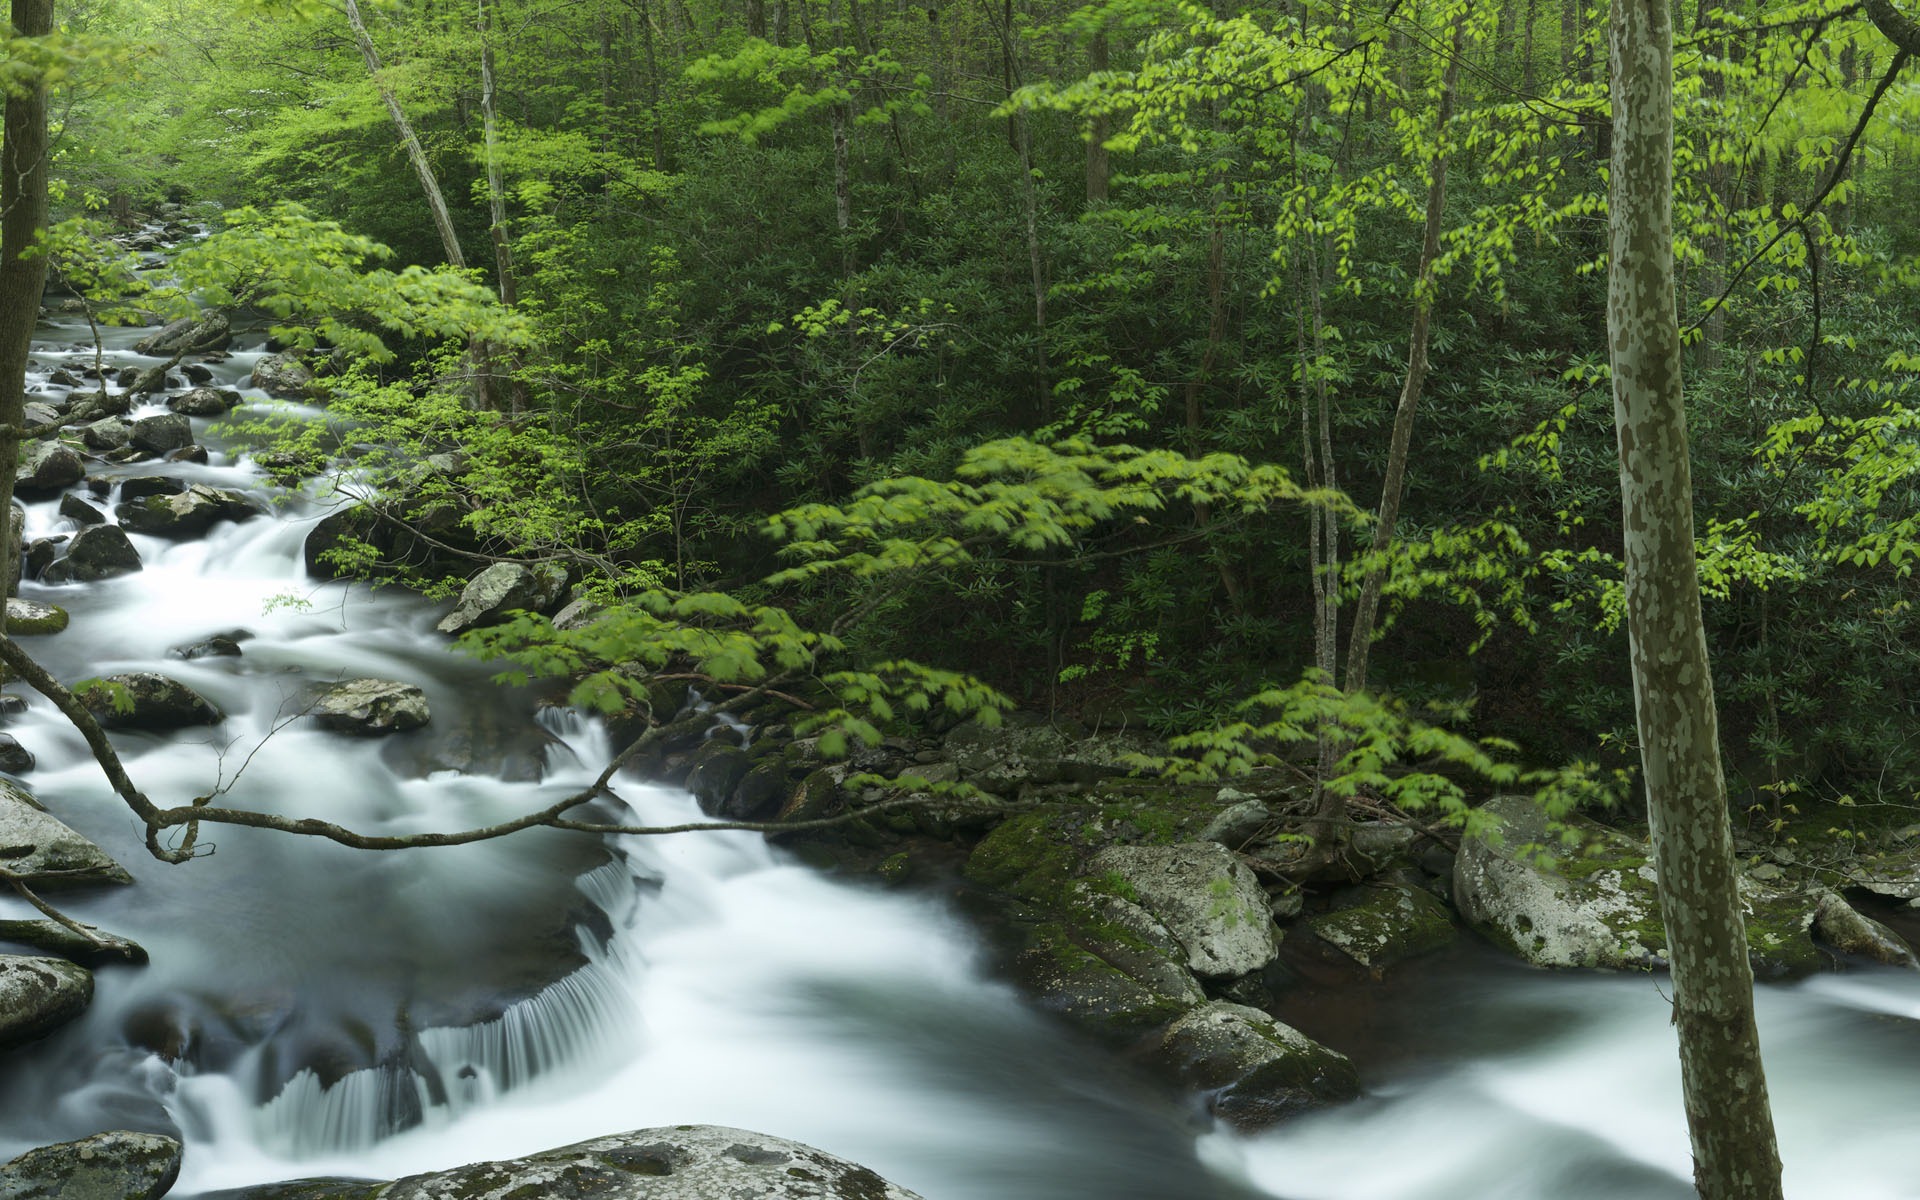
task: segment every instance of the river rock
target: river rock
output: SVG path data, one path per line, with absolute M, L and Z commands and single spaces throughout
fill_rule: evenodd
M 196 642 L 175 646 L 168 651 L 170 656 L 189 661 L 209 657 L 237 657 L 243 654 L 241 643 L 254 637 L 248 630 L 236 629 L 213 634 Z
M 1885 925 L 1858 912 L 1839 894 L 1830 890 L 1819 892 L 1812 926 L 1814 934 L 1828 945 L 1843 953 L 1863 957 L 1888 965 L 1920 970 L 1920 963 L 1911 947 L 1896 933 Z
M 182 1146 L 177 1140 L 163 1135 L 129 1131 L 111 1131 L 76 1141 L 34 1149 L 0 1167 L 0 1196 L 10 1200 L 157 1200 L 172 1188 L 182 1164 Z
M 10 597 L 6 603 L 6 630 L 11 635 L 47 635 L 62 632 L 68 627 L 70 617 L 66 610 L 57 606 Z
M 1194 842 L 1164 846 L 1114 846 L 1097 853 L 1088 867 L 1091 874 L 1112 874 L 1137 897 L 1137 902 L 1163 924 L 1185 949 L 1187 967 L 1203 978 L 1226 979 L 1257 971 L 1277 957 L 1280 948 L 1266 895 L 1253 874 L 1233 853 L 1215 842 Z
M 96 845 L 42 809 L 20 785 L 0 779 L 0 863 L 34 888 L 45 888 L 133 882 L 127 871 Z
M 974 720 L 962 723 L 945 735 L 945 752 L 965 780 L 986 791 L 1010 796 L 1024 786 L 1067 782 L 1087 784 L 1130 773 L 1124 756 L 1154 748 L 1142 739 L 1111 735 L 1078 736 L 1045 723 L 1010 718 L 996 727 Z
M 683 786 L 693 795 L 703 812 L 710 816 L 722 815 L 739 784 L 749 771 L 750 763 L 747 751 L 729 742 L 716 738 L 707 741 L 696 751 Z
M 193 444 L 192 430 L 189 417 L 176 412 L 140 418 L 130 425 L 130 445 L 151 454 L 163 454 Z
M 18 776 L 31 772 L 36 764 L 35 757 L 10 734 L 0 733 L 0 772 Z
M 219 723 L 225 717 L 209 701 L 179 681 L 152 672 L 136 672 L 106 676 L 103 682 L 111 687 L 90 689 L 82 698 L 87 708 L 102 725 L 111 729 L 162 730 Z M 132 705 L 124 712 L 115 700 Z
M 323 727 L 334 731 L 365 736 L 380 736 L 416 729 L 428 723 L 430 714 L 425 694 L 419 687 L 399 682 L 362 678 L 342 682 L 326 688 L 314 701 L 312 713 Z
M 132 941 L 83 924 L 84 935 L 53 919 L 0 921 L 0 940 L 21 943 L 90 967 L 105 962 L 123 962 L 137 965 L 146 963 L 149 957 L 145 948 Z
M 1151 1056 L 1193 1090 L 1206 1093 L 1210 1109 L 1218 1118 L 1244 1131 L 1258 1131 L 1305 1110 L 1354 1099 L 1359 1093 L 1359 1078 L 1350 1060 L 1257 1009 L 1216 1000 L 1200 1006 L 1170 1024 Z
M 23 427 L 29 435 L 36 435 L 49 430 L 57 428 L 64 423 L 63 414 L 57 406 L 43 401 L 32 401 L 23 405 L 22 416 Z
M 121 482 L 121 498 L 123 502 L 137 501 L 156 496 L 169 496 L 184 493 L 189 486 L 186 481 L 173 476 L 163 475 L 130 476 Z
M 40 441 L 34 443 L 23 454 L 16 472 L 16 491 L 29 496 L 49 496 L 80 481 L 85 473 L 84 463 L 73 449 L 58 441 Z
M 257 362 L 249 380 L 250 386 L 257 388 L 278 399 L 299 400 L 317 399 L 319 395 L 312 372 L 293 353 L 280 353 L 265 357 Z
M 1397 963 L 1445 948 L 1455 940 L 1456 932 L 1446 908 L 1440 900 L 1422 888 L 1393 884 L 1352 890 L 1343 906 L 1309 919 L 1306 926 L 1318 938 L 1368 970 L 1380 971 Z
M 93 997 L 93 979 L 90 970 L 58 958 L 0 955 L 0 1048 L 35 1040 L 82 1014 Z M 4 1183 L 0 1181 L 0 1196 L 7 1196 Z
M 85 527 L 73 535 L 65 557 L 49 565 L 42 574 L 46 581 L 55 583 L 73 581 L 88 582 L 141 571 L 142 560 L 124 530 L 114 524 Z
M 135 532 L 171 538 L 185 538 L 200 535 L 222 520 L 242 521 L 261 514 L 264 509 L 237 491 L 194 483 L 178 494 L 150 496 L 123 502 L 115 507 L 115 513 L 122 527 Z
M 558 601 L 566 586 L 565 571 L 559 567 L 547 565 L 531 567 L 518 563 L 504 562 L 491 565 L 472 579 L 463 590 L 455 609 L 440 621 L 437 627 L 442 633 L 457 634 L 469 628 L 503 621 L 512 610 L 542 611 L 550 608 Z
M 231 344 L 231 324 L 224 314 L 215 311 L 170 322 L 159 330 L 134 344 L 134 353 L 160 357 L 171 357 L 178 354 L 211 352 L 224 349 Z
M 236 391 L 204 387 L 196 387 L 168 398 L 166 404 L 173 412 L 190 416 L 210 417 L 223 415 L 239 404 L 242 396 Z
M 106 416 L 80 427 L 81 442 L 89 449 L 101 453 L 121 449 L 131 442 L 131 427 L 120 416 Z
M 78 496 L 71 493 L 61 495 L 57 511 L 61 517 L 77 522 L 82 527 L 106 523 L 106 516 L 101 511 Z

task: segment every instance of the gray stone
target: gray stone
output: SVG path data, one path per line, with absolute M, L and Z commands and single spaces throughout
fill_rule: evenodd
M 33 401 L 25 404 L 22 411 L 23 427 L 30 435 L 59 427 L 63 422 L 63 415 L 54 405 L 41 401 Z
M 1905 941 L 1885 925 L 1860 913 L 1836 892 L 1824 891 L 1819 895 L 1812 927 L 1814 934 L 1828 945 L 1841 952 L 1908 969 L 1920 969 L 1920 961 Z
M 90 688 L 82 698 L 83 703 L 101 724 L 110 729 L 162 730 L 218 723 L 225 718 L 209 701 L 179 681 L 152 672 L 135 672 L 106 676 L 102 682 L 107 686 Z
M 42 809 L 20 785 L 0 779 L 0 856 L 0 862 L 34 888 L 45 888 L 133 882 L 126 870 L 96 845 Z
M 201 535 L 223 520 L 242 521 L 261 514 L 264 510 L 239 492 L 194 483 L 184 491 L 173 495 L 156 495 L 123 502 L 115 507 L 115 514 L 123 527 L 134 532 L 173 538 L 185 538 Z
M 0 957 L 0 1047 L 12 1046 L 37 1039 L 79 1016 L 92 1000 L 93 982 L 91 971 L 62 959 L 6 955 Z M 0 1183 L 0 1196 L 8 1196 L 4 1183 Z
M 0 733 L 0 771 L 13 775 L 21 775 L 31 772 L 36 764 L 35 757 L 10 734 Z
M 152 454 L 163 454 L 193 444 L 192 429 L 189 417 L 177 412 L 151 416 L 135 420 L 130 427 L 130 444 L 134 447 Z
M 702 811 L 710 816 L 719 816 L 724 813 L 735 789 L 751 768 L 748 755 L 744 749 L 720 739 L 710 739 L 696 751 L 684 785 L 696 800 Z
M 1204 978 L 1230 978 L 1261 969 L 1278 956 L 1278 941 L 1267 898 L 1253 874 L 1232 852 L 1214 842 L 1191 842 L 1168 846 L 1112 846 L 1101 851 L 1090 860 L 1089 874 L 1115 876 L 1138 897 L 1138 903 L 1160 921 L 1185 949 L 1188 968 Z
M 123 529 L 113 525 L 85 527 L 72 536 L 66 556 L 48 567 L 44 575 L 49 582 L 81 581 L 88 582 L 141 571 L 143 562 Z
M 170 656 L 189 661 L 209 657 L 237 657 L 242 655 L 241 642 L 252 639 L 253 634 L 243 629 L 213 634 L 196 642 L 174 647 L 169 650 Z
M 472 579 L 464 589 L 454 610 L 441 620 L 437 627 L 442 633 L 457 634 L 469 628 L 503 621 L 512 610 L 542 611 L 552 607 L 559 599 L 566 585 L 565 572 L 560 568 L 546 565 L 531 567 L 518 563 L 503 562 L 491 565 Z
M 149 955 L 143 947 L 133 941 L 81 924 L 82 934 L 52 919 L 0 921 L 0 941 L 15 942 L 89 966 L 105 962 L 147 963 Z
M 382 736 L 419 728 L 429 723 L 430 713 L 425 694 L 419 687 L 395 681 L 363 678 L 341 682 L 326 688 L 315 700 L 312 711 L 319 724 L 330 730 L 362 736 Z
M 69 626 L 70 617 L 66 610 L 57 606 L 10 597 L 6 600 L 6 630 L 11 635 L 47 635 L 62 632 Z
M 63 494 L 59 502 L 58 511 L 60 516 L 75 521 L 82 526 L 97 525 L 106 523 L 106 516 L 100 510 L 74 494 Z
M 1444 948 L 1455 940 L 1456 932 L 1444 904 L 1422 888 L 1391 885 L 1355 889 L 1348 905 L 1308 919 L 1308 928 L 1319 938 L 1369 970 L 1380 971 L 1399 962 Z
M 1218 843 L 1235 850 L 1244 848 L 1258 836 L 1272 818 L 1271 812 L 1263 802 L 1249 798 L 1234 800 L 1209 822 L 1198 834 L 1198 840 Z M 1232 790 L 1223 788 L 1222 793 L 1232 797 Z
M 1068 782 L 1088 784 L 1130 772 L 1125 755 L 1152 749 L 1144 740 L 1116 736 L 1074 737 L 1048 724 L 1010 721 L 995 728 L 968 720 L 947 733 L 944 744 L 947 755 L 969 782 L 987 791 L 1011 796 L 1023 786 Z
M 169 397 L 166 402 L 168 408 L 176 413 L 192 416 L 210 417 L 223 415 L 237 405 L 241 399 L 239 393 L 230 390 L 207 387 L 196 387 L 190 390 Z
M 37 441 L 24 451 L 16 473 L 16 490 L 23 494 L 49 496 L 80 481 L 85 473 L 84 464 L 77 452 L 60 441 Z
M 1258 1131 L 1305 1110 L 1354 1099 L 1360 1091 L 1357 1073 L 1348 1059 L 1257 1009 L 1216 1000 L 1196 1008 L 1170 1024 L 1151 1057 L 1190 1088 L 1206 1093 L 1213 1114 L 1242 1131 Z
M 302 400 L 317 399 L 320 394 L 312 372 L 292 353 L 279 353 L 261 359 L 255 366 L 248 383 L 277 399 Z
M 121 501 L 126 502 L 141 500 L 157 496 L 168 496 L 183 494 L 189 486 L 186 481 L 170 475 L 144 475 L 125 478 L 120 485 Z
M 176 1181 L 182 1162 L 182 1144 L 168 1136 L 130 1131 L 112 1131 L 71 1142 L 35 1149 L 0 1167 L 0 1196 L 10 1200 L 154 1200 L 165 1195 Z
M 211 352 L 224 349 L 231 344 L 231 326 L 226 316 L 218 312 L 208 312 L 195 317 L 183 318 L 169 323 L 154 333 L 134 344 L 134 353 L 160 357 L 171 357 L 178 354 Z
M 552 624 L 558 632 L 572 632 L 588 627 L 608 610 L 605 606 L 583 598 L 570 601 L 552 617 Z

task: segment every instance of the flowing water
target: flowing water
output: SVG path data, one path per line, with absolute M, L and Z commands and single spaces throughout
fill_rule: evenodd
M 548 832 L 452 850 L 364 853 L 286 835 L 215 829 L 213 853 L 178 867 L 153 862 L 76 735 L 39 699 L 8 727 L 40 760 L 28 780 L 45 804 L 129 865 L 138 884 L 71 897 L 75 914 L 147 945 L 151 966 L 104 966 L 86 1018 L 0 1061 L 0 1156 L 113 1127 L 172 1129 L 188 1143 L 179 1195 L 306 1175 L 392 1176 L 524 1153 L 637 1126 L 698 1122 L 739 1125 L 809 1142 L 864 1163 L 933 1200 L 1097 1200 L 1277 1196 L 1350 1200 L 1663 1197 L 1688 1195 L 1671 1034 L 1658 978 L 1542 976 L 1469 952 L 1289 1016 L 1361 1058 L 1369 1096 L 1254 1139 L 1207 1131 L 1179 1104 L 1034 1013 L 984 972 L 978 943 L 944 901 L 842 884 L 802 868 L 752 835 L 721 833 L 609 844 Z M 281 500 L 281 511 L 182 544 L 135 536 L 147 569 L 115 581 L 23 590 L 71 610 L 72 629 L 30 645 L 61 678 L 155 669 L 190 683 L 228 714 L 215 729 L 116 736 L 136 780 L 163 805 L 225 786 L 224 803 L 315 815 L 377 833 L 463 827 L 542 805 L 596 775 L 610 749 L 593 725 L 494 685 L 431 629 L 440 610 L 410 595 L 307 580 L 299 549 L 320 508 L 276 493 L 199 418 L 214 464 L 122 467 L 118 475 L 172 473 Z M 1795 1197 L 1920 1197 L 1905 1132 L 1920 1091 L 1920 980 L 1892 972 L 1867 972 L 1764 991 L 1761 1009 Z M 313 730 L 296 715 L 313 683 L 368 674 L 424 686 L 435 713 L 428 729 L 384 741 L 359 741 Z M 622 779 L 619 796 L 641 822 L 698 819 L 684 793 Z M 178 659 L 171 649 L 237 627 L 252 633 L 240 658 Z M 67 358 L 85 329 L 50 325 L 37 351 L 44 367 Z M 43 502 L 29 505 L 29 537 L 72 530 Z M 152 363 L 127 351 L 138 331 L 109 332 L 110 365 Z M 222 385 L 244 380 L 258 352 L 219 365 Z

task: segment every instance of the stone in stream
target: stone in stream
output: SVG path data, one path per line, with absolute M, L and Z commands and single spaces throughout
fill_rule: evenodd
M 35 1040 L 79 1016 L 91 1001 L 94 989 L 91 971 L 63 959 L 0 954 L 0 1048 Z M 5 1176 L 0 1176 L 0 1196 L 15 1195 L 6 1190 Z
M 309 400 L 321 398 L 322 392 L 316 385 L 312 372 L 293 353 L 277 353 L 261 359 L 255 366 L 249 380 L 250 386 L 260 389 L 273 398 L 293 400 Z
M 83 526 L 106 524 L 107 517 L 100 510 L 78 496 L 71 493 L 62 494 L 58 507 L 58 512 L 61 517 L 75 521 Z
M 416 729 L 428 723 L 430 713 L 424 692 L 418 687 L 394 681 L 363 678 L 334 684 L 322 691 L 313 703 L 312 712 L 322 726 L 330 730 L 364 736 L 381 736 Z
M 1207 1094 L 1209 1109 L 1222 1120 L 1245 1132 L 1261 1130 L 1308 1109 L 1351 1100 L 1359 1094 L 1358 1074 L 1348 1058 L 1316 1042 L 1258 1009 L 1213 1000 L 1174 1020 L 1149 1056 L 1190 1088 Z
M 514 610 L 544 611 L 559 601 L 567 583 L 564 569 L 549 565 L 530 567 L 519 563 L 503 562 L 491 565 L 476 576 L 466 585 L 454 610 L 435 626 L 443 633 L 456 634 L 473 627 L 501 622 Z
M 238 392 L 201 386 L 170 397 L 166 401 L 167 407 L 176 413 L 206 417 L 223 415 L 237 405 L 242 398 Z
M 70 447 L 58 441 L 42 441 L 36 443 L 24 453 L 16 472 L 16 490 L 23 495 L 48 497 L 81 480 L 85 473 L 85 467 L 79 455 Z
M 214 379 L 214 373 L 207 367 L 198 363 L 188 363 L 182 367 L 183 374 L 191 385 L 202 386 L 211 384 Z
M 205 446 L 197 444 L 192 444 L 166 453 L 163 457 L 164 462 L 185 462 L 200 465 L 207 465 L 210 461 L 210 456 Z
M 216 351 L 226 348 L 231 342 L 231 324 L 224 314 L 215 311 L 174 321 L 135 343 L 132 349 L 138 354 L 160 357 L 170 357 L 178 354 Z
M 1089 865 L 1090 873 L 1115 875 L 1141 906 L 1161 922 L 1185 949 L 1188 968 L 1203 978 L 1233 978 L 1263 968 L 1280 953 L 1267 898 L 1250 869 L 1222 845 L 1212 842 L 1190 842 L 1165 846 L 1112 846 L 1096 854 Z
M 66 610 L 54 605 L 39 603 L 10 596 L 6 602 L 6 628 L 9 635 L 49 635 L 64 631 L 68 626 L 70 618 Z
M 0 733 L 0 771 L 13 775 L 21 775 L 32 771 L 37 762 L 31 752 L 24 748 L 12 734 Z
M 130 476 L 121 482 L 121 497 L 123 502 L 145 499 L 154 496 L 177 495 L 186 491 L 188 486 L 185 481 L 172 476 L 161 475 Z
M 131 427 L 120 416 L 106 416 L 80 427 L 81 442 L 89 449 L 98 452 L 118 450 L 128 445 L 131 439 Z
M 41 576 L 49 583 L 90 582 L 140 571 L 144 564 L 124 530 L 114 524 L 85 527 L 73 535 L 65 557 L 47 566 Z
M 63 422 L 63 415 L 57 407 L 43 401 L 32 401 L 23 406 L 23 427 L 29 435 L 36 435 L 42 432 L 59 427 Z
M 134 447 L 152 454 L 163 454 L 193 444 L 192 430 L 189 417 L 176 412 L 140 418 L 131 424 L 130 444 Z
M 55 535 L 50 537 L 34 539 L 26 545 L 21 561 L 21 568 L 27 578 L 38 579 L 46 578 L 48 570 L 63 552 L 62 548 L 72 539 L 67 535 Z
M 186 538 L 202 534 L 222 520 L 242 521 L 261 514 L 265 510 L 239 492 L 194 483 L 183 491 L 169 495 L 152 495 L 123 502 L 115 506 L 115 514 L 122 527 L 135 532 L 171 538 Z
M 225 717 L 209 701 L 179 681 L 152 672 L 134 672 L 108 676 L 81 696 L 83 704 L 102 725 L 110 729 L 161 730 L 220 723 Z
M 0 1196 L 10 1200 L 157 1200 L 173 1188 L 182 1164 L 182 1145 L 171 1136 L 131 1131 L 110 1131 L 76 1141 L 34 1149 L 0 1167 Z
M 109 962 L 118 962 L 140 965 L 149 962 L 148 952 L 136 942 L 100 930 L 90 925 L 81 924 L 82 934 L 51 918 L 36 920 L 0 920 L 0 940 L 24 944 L 86 966 Z
M 889 1182 L 870 1169 L 803 1144 L 742 1129 L 701 1125 L 678 1125 L 605 1136 L 517 1159 L 477 1163 L 451 1170 L 410 1176 L 389 1184 L 337 1179 L 303 1180 L 203 1194 L 201 1200 L 360 1200 L 378 1195 L 383 1200 L 561 1200 L 718 1200 L 739 1197 L 755 1200 L 921 1200 L 916 1194 Z
M 0 779 L 0 864 L 34 888 L 132 883 L 132 876 L 102 849 L 39 807 L 22 786 Z
M 1334 910 L 1310 918 L 1306 926 L 1315 936 L 1361 966 L 1377 972 L 1405 960 L 1443 949 L 1454 942 L 1457 933 L 1447 910 L 1440 900 L 1422 888 L 1396 884 L 1352 888 L 1338 896 Z
M 253 635 L 245 629 L 236 629 L 213 634 L 199 641 L 174 647 L 169 650 L 169 656 L 189 661 L 209 657 L 238 657 L 243 653 L 240 643 L 251 639 Z

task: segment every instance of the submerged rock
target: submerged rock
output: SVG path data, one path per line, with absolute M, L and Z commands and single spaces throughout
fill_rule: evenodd
M 243 654 L 241 643 L 252 638 L 252 633 L 244 629 L 235 629 L 214 634 L 195 642 L 173 647 L 169 651 L 170 656 L 189 661 L 209 657 L 237 657 Z
M 88 709 L 103 726 L 112 729 L 161 730 L 218 723 L 225 718 L 209 701 L 179 681 L 152 672 L 136 672 L 106 676 L 103 682 L 109 686 L 90 689 L 81 699 Z
M 35 888 L 133 882 L 126 870 L 96 845 L 39 807 L 21 786 L 0 779 L 0 853 L 7 868 Z
M 1351 1100 L 1359 1094 L 1359 1078 L 1351 1060 L 1255 1008 L 1215 1000 L 1194 1009 L 1169 1025 L 1151 1056 L 1189 1087 L 1207 1093 L 1209 1108 L 1220 1119 L 1244 1131 L 1257 1131 L 1308 1109 Z
M 463 590 L 454 610 L 438 623 L 437 628 L 443 633 L 456 634 L 472 627 L 501 622 L 513 610 L 543 611 L 558 602 L 566 586 L 565 570 L 554 566 L 530 567 L 524 564 L 503 562 L 491 565 L 472 579 Z
M 173 1188 L 182 1164 L 182 1145 L 172 1137 L 142 1132 L 114 1131 L 30 1151 L 0 1167 L 0 1196 L 10 1200 L 156 1200 Z
M 430 715 L 425 694 L 419 687 L 394 681 L 364 678 L 341 682 L 326 688 L 314 701 L 312 712 L 320 724 L 327 729 L 364 736 L 380 736 L 415 729 L 428 723 Z
M 0 955 L 0 1048 L 38 1039 L 83 1013 L 93 997 L 93 979 L 91 971 L 63 959 L 6 955 Z M 0 1196 L 8 1195 L 4 1182 L 0 1182 Z

